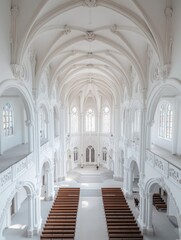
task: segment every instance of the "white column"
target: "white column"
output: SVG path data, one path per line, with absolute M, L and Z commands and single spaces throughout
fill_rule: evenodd
M 179 239 L 176 240 L 181 240 L 181 228 L 178 229 L 179 235 Z
M 46 170 L 47 184 L 46 200 L 52 200 L 54 197 L 55 192 L 54 191 L 54 167 L 50 167 L 52 168 Z
M 124 164 L 124 177 L 123 186 L 123 190 L 126 196 L 128 193 L 128 169 Z M 125 161 L 126 163 L 126 158 Z
M 81 114 L 81 160 L 80 158 L 81 163 L 80 161 L 81 167 L 83 167 L 84 159 L 82 159 L 86 156 L 83 156 L 84 148 L 83 150 L 84 146 L 84 143 L 83 145 L 84 141 L 84 134 L 83 136 L 84 130 L 84 115 L 82 111 Z
M 145 125 L 146 119 L 146 108 L 144 107 L 141 112 L 140 130 L 140 164 L 139 162 L 140 168 L 140 176 L 144 177 L 144 165 L 146 157 L 146 123 Z M 141 180 L 142 182 L 142 179 Z
M 26 125 L 28 129 L 28 143 L 29 153 L 33 152 L 33 124 L 31 120 L 27 120 L 26 123 Z
M 36 195 L 35 198 L 34 202 L 35 200 L 34 214 L 35 218 L 34 216 L 34 229 L 36 232 L 36 234 L 40 234 L 39 233 L 41 229 L 42 220 L 41 215 L 41 199 L 40 201 L 41 193 L 41 189 L 37 189 Z M 40 186 L 39 184 L 38 186 Z
M 41 170 L 40 155 L 40 128 L 39 113 L 38 109 L 36 107 L 35 112 L 35 123 L 34 136 L 32 136 L 34 141 L 32 142 L 34 142 L 34 146 L 35 160 L 36 166 L 37 176 L 41 175 Z
M 138 222 L 140 227 L 143 232 L 145 231 L 146 225 L 146 210 L 147 212 L 146 203 L 146 198 L 144 190 L 142 186 L 142 184 L 141 186 L 139 182 L 139 193 L 140 197 L 139 206 L 139 211 Z
M 100 137 L 101 125 L 101 121 L 100 123 L 101 119 L 101 114 L 99 110 L 98 115 L 98 132 L 97 130 L 98 134 L 98 150 L 97 163 L 98 167 L 100 164 Z
M 120 133 L 119 124 L 119 106 L 115 106 L 114 111 L 115 109 L 114 114 L 114 136 L 115 134 L 114 139 L 114 157 L 115 155 L 114 160 L 114 177 L 117 178 L 119 177 L 119 149 L 119 131 Z
M 28 221 L 27 236 L 29 237 L 33 237 L 34 227 L 33 222 L 34 224 L 33 218 L 34 220 L 33 207 L 34 196 L 30 194 L 29 193 L 27 197 L 28 201 Z
M 54 149 L 54 137 L 55 139 L 54 135 L 55 136 L 54 132 L 55 130 L 54 121 L 55 123 L 54 118 L 54 111 L 53 106 L 51 106 L 50 111 L 50 116 L 49 114 L 50 118 L 49 125 L 49 130 L 50 142 L 53 149 Z
M 61 145 L 60 150 L 60 177 L 59 179 L 60 181 L 65 179 L 66 173 L 66 165 L 65 160 L 66 162 L 66 157 L 65 140 L 65 123 L 66 119 L 65 112 L 65 107 L 63 106 L 61 106 L 61 111 L 60 118 L 61 116 L 60 123 L 61 121 L 60 132 Z
M 152 194 L 148 193 L 150 194 L 147 194 L 147 199 L 146 197 L 147 201 L 147 209 L 146 214 L 147 212 L 146 221 L 146 227 L 147 231 L 149 234 L 153 234 L 152 218 L 153 205 L 152 204 Z

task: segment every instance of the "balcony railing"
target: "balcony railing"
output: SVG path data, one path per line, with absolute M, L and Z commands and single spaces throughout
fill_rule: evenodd
M 181 168 L 178 166 L 177 166 L 166 159 L 153 152 L 149 150 L 147 150 L 146 153 L 146 162 L 151 166 L 158 172 L 167 178 L 172 182 L 181 188 Z
M 30 169 L 33 164 L 33 159 L 34 161 L 33 154 L 32 152 L 31 154 L 30 154 L 21 160 L 11 166 L 4 171 L 0 173 L 0 192 L 1 192 L 6 188 L 13 182 L 17 179 L 29 169 Z

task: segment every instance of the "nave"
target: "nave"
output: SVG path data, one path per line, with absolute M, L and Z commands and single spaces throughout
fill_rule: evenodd
M 61 188 L 66 187 L 80 187 L 80 195 L 75 234 L 75 240 L 94 240 L 109 240 L 108 235 L 105 216 L 103 205 L 101 192 L 101 188 L 110 187 L 123 187 L 122 182 L 114 181 L 111 177 L 111 172 L 107 171 L 106 169 L 101 167 L 98 171 L 94 166 L 87 167 L 76 169 L 67 175 L 66 180 L 60 183 L 55 186 L 56 190 L 60 187 Z M 159 212 L 153 207 L 153 226 L 154 232 L 153 236 L 144 235 L 144 240 L 176 240 L 178 237 L 178 231 L 169 221 L 167 217 L 165 212 Z M 26 214 L 27 210 L 27 200 L 25 200 L 20 210 L 16 215 L 12 217 L 12 222 L 10 227 L 5 230 L 4 234 L 7 240 L 23 240 L 27 239 L 25 236 L 26 231 L 25 230 L 26 222 L 27 218 Z M 43 221 L 43 226 L 45 222 L 53 202 L 54 201 L 47 201 L 41 200 L 42 206 L 41 210 Z M 134 206 L 134 202 L 133 198 L 127 198 L 127 201 L 133 213 L 136 218 L 138 217 L 139 209 Z M 37 236 L 35 236 L 31 239 L 36 240 L 41 238 Z M 139 195 L 135 192 L 135 196 Z

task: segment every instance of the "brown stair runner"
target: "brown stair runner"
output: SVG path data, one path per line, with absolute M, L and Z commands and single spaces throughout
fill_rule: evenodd
M 51 209 L 48 216 L 41 235 L 41 240 L 46 239 L 46 240 L 61 239 L 70 239 L 68 240 L 74 239 L 75 235 L 76 220 L 79 201 L 80 188 L 60 188 L 57 193 L 56 199 L 55 199 Z
M 121 189 L 119 188 L 102 188 L 102 195 L 105 213 L 107 223 L 109 239 L 112 240 L 118 239 L 121 240 L 143 240 L 143 237 L 134 217 L 134 216 L 127 203 L 123 193 Z

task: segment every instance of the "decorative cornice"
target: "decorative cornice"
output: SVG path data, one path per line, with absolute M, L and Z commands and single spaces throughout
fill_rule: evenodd
M 162 66 L 158 63 L 155 68 L 154 71 L 153 76 L 153 80 L 158 81 L 162 80 L 166 80 L 168 78 L 170 71 L 170 64 L 166 64 Z
M 165 16 L 168 17 L 172 17 L 173 11 L 174 10 L 170 7 L 166 7 L 165 10 Z
M 92 52 L 88 52 L 87 55 L 88 58 L 93 58 L 93 53 Z
M 70 26 L 66 25 L 65 24 L 63 33 L 66 35 L 67 35 L 72 32 L 70 31 L 72 30 Z
M 12 5 L 11 8 L 11 15 L 15 17 L 19 16 L 18 15 L 19 11 L 17 4 L 16 3 Z
M 83 0 L 83 6 L 92 7 L 96 7 L 97 5 L 97 0 Z
M 118 28 L 116 24 L 115 24 L 111 26 L 110 31 L 113 33 L 117 34 L 118 32 Z
M 90 42 L 94 41 L 96 37 L 95 33 L 92 31 L 86 31 L 85 40 L 89 41 Z
M 14 78 L 15 78 L 19 80 L 25 80 L 26 78 L 26 71 L 23 65 L 15 64 L 11 64 L 11 67 Z

